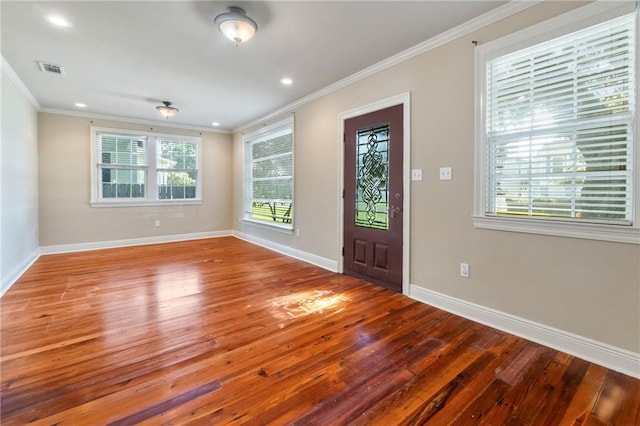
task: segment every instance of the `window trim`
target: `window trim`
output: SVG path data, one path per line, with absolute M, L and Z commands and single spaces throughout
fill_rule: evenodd
M 198 137 L 136 130 L 91 126 L 90 169 L 91 192 L 90 197 L 90 206 L 99 208 L 108 207 L 137 207 L 179 205 L 202 205 L 202 187 L 203 183 L 202 170 L 202 138 Z M 121 198 L 111 199 L 100 198 L 98 164 L 98 137 L 99 133 L 110 133 L 131 136 L 143 136 L 147 138 L 147 145 L 146 149 L 147 163 L 144 167 L 145 171 L 146 185 L 145 197 L 126 200 Z M 195 143 L 198 149 L 197 164 L 198 178 L 196 188 L 196 198 L 186 199 L 168 199 L 164 200 L 157 198 L 157 174 L 160 169 L 157 163 L 157 141 L 165 139 Z
M 244 135 L 243 136 L 243 181 L 242 208 L 241 222 L 249 225 L 271 230 L 273 231 L 292 235 L 295 223 L 295 138 L 294 117 L 292 116 Z M 292 140 L 292 178 L 291 182 L 292 188 L 292 194 L 291 198 L 292 206 L 291 223 L 282 223 L 262 221 L 251 218 L 247 212 L 248 206 L 252 201 L 250 184 L 252 180 L 249 176 L 247 161 L 248 150 L 249 145 L 257 139 L 267 135 L 277 134 L 281 132 L 287 132 L 290 129 Z
M 640 94 L 640 67 L 636 67 L 636 110 L 634 127 L 634 144 L 632 148 L 633 174 L 633 199 L 631 225 L 596 223 L 586 223 L 557 218 L 523 218 L 487 215 L 485 211 L 487 172 L 485 160 L 486 144 L 484 128 L 485 124 L 485 84 L 486 62 L 495 57 L 565 35 L 625 14 L 634 13 L 636 29 L 636 55 L 640 57 L 640 7 L 636 7 L 635 2 L 625 3 L 613 3 L 599 1 L 569 12 L 480 46 L 475 50 L 475 141 L 474 160 L 475 164 L 474 183 L 474 198 L 472 220 L 475 228 L 606 241 L 635 244 L 640 244 L 640 151 L 638 113 Z

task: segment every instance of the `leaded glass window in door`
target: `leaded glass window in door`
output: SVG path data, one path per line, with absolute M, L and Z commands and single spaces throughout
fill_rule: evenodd
M 356 138 L 356 191 L 355 198 L 356 204 L 355 225 L 361 227 L 388 230 L 389 178 L 389 124 L 378 127 L 358 130 Z

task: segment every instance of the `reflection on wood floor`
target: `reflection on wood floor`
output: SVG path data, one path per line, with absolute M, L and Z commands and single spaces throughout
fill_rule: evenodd
M 41 257 L 1 299 L 1 412 L 3 425 L 42 424 L 235 424 L 360 425 L 431 424 L 640 425 L 640 381 L 582 360 L 472 322 L 354 278 L 333 273 L 230 237 Z

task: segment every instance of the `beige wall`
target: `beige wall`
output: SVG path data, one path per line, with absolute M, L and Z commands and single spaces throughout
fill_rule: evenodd
M 423 168 L 423 181 L 411 184 L 411 221 L 410 282 L 415 285 L 640 354 L 640 245 L 625 244 L 476 229 L 472 223 L 474 176 L 474 50 L 471 40 L 486 42 L 536 23 L 579 5 L 575 2 L 546 2 L 390 68 L 303 106 L 295 110 L 295 226 L 300 229 L 300 237 L 279 234 L 239 223 L 237 219 L 241 214 L 242 169 L 242 136 L 234 134 L 234 225 L 239 231 L 308 252 L 338 262 L 338 210 L 341 199 L 338 187 L 339 131 L 339 114 L 349 110 L 405 92 L 411 92 L 411 168 Z M 453 166 L 453 181 L 438 181 L 438 168 Z M 463 260 L 471 265 L 471 278 L 465 279 L 459 276 L 459 264 Z
M 27 99 L 17 88 L 3 69 L 1 75 L 1 158 L 0 177 L 1 184 L 0 229 L 0 295 L 22 273 L 24 268 L 37 257 L 38 247 L 38 201 L 37 112 Z
M 227 230 L 231 230 L 231 160 L 232 148 L 230 135 L 156 127 L 152 128 L 143 125 L 45 113 L 40 113 L 38 117 L 39 181 L 40 205 L 40 247 L 84 243 L 88 243 Z M 90 207 L 90 126 L 152 131 L 160 133 L 202 136 L 203 157 L 202 166 L 203 188 L 203 201 L 201 205 L 141 207 Z M 157 219 L 161 221 L 161 227 L 154 227 Z

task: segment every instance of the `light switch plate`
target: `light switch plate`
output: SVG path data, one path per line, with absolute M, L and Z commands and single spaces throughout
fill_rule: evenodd
M 421 181 L 422 179 L 422 169 L 412 169 L 411 174 L 411 180 L 414 181 Z
M 470 267 L 468 263 L 463 263 L 465 262 L 461 263 L 460 264 L 460 276 L 467 278 L 469 278 L 470 272 Z
M 440 180 L 452 180 L 452 168 L 450 167 L 443 167 L 438 171 L 440 172 L 439 177 L 440 175 Z

